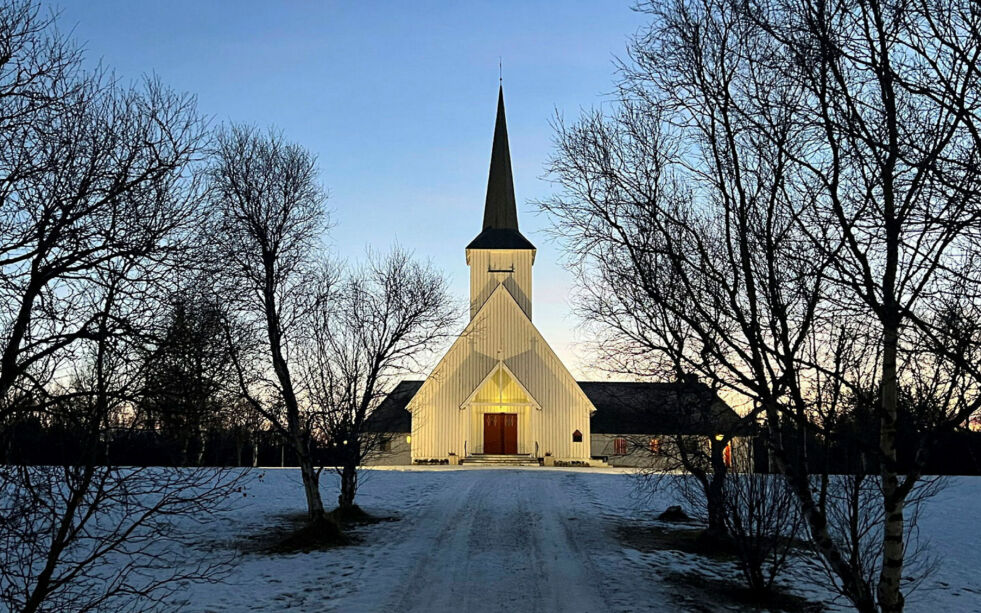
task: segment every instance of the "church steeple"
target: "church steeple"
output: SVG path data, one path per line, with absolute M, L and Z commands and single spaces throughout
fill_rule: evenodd
M 507 131 L 503 93 L 503 85 L 499 90 L 496 120 L 491 159 L 485 203 L 482 231 L 467 247 L 467 249 L 536 249 L 519 231 Z
M 517 216 L 510 156 L 502 85 L 499 90 L 496 120 L 484 213 L 483 229 L 493 228 L 518 230 Z

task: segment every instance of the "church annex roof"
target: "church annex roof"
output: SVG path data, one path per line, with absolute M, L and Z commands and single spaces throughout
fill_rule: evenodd
M 711 435 L 739 428 L 740 416 L 703 383 L 600 382 L 578 381 L 579 386 L 597 409 L 590 422 L 590 431 L 595 434 L 678 434 Z M 412 415 L 405 409 L 424 381 L 402 380 L 367 420 L 369 431 L 384 432 L 410 432 Z
M 503 94 L 503 86 L 499 90 L 498 106 L 485 204 L 482 232 L 468 245 L 466 249 L 535 249 L 534 245 L 519 232 L 518 225 L 517 212 L 507 132 Z
M 712 435 L 722 432 L 731 432 L 741 425 L 739 415 L 702 382 L 593 382 L 579 381 L 580 386 L 596 407 L 590 425 L 593 434 L 673 434 Z
M 425 381 L 419 380 L 402 380 L 366 419 L 364 429 L 368 432 L 409 432 L 411 428 L 411 415 L 405 408 Z

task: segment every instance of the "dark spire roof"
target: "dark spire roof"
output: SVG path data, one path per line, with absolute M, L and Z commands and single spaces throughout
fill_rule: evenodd
M 466 248 L 470 249 L 536 249 L 519 231 L 507 131 L 503 93 L 503 87 L 500 86 L 497 113 L 487 190 L 482 231 Z
M 484 212 L 483 228 L 508 229 L 518 230 L 518 224 L 515 199 L 503 95 L 503 85 L 499 90 L 496 121 Z

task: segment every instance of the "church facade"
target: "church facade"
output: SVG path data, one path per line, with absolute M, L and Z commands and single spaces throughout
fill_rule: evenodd
M 537 249 L 519 230 L 502 89 L 499 95 L 482 230 L 464 249 L 470 272 L 469 323 L 424 381 L 401 381 L 368 419 L 368 430 L 388 434 L 374 464 L 454 464 L 486 461 L 576 465 L 643 464 L 651 459 L 636 449 L 661 449 L 660 437 L 681 434 L 703 437 L 715 436 L 718 427 L 738 421 L 737 414 L 704 385 L 692 380 L 666 383 L 577 382 L 532 322 L 532 271 Z
M 514 455 L 586 461 L 590 456 L 590 417 L 596 408 L 532 322 L 532 271 L 537 249 L 519 232 L 502 89 L 499 96 L 482 231 L 465 247 L 466 260 L 470 270 L 470 321 L 406 406 L 411 415 L 411 459 L 417 461 L 457 457 Z

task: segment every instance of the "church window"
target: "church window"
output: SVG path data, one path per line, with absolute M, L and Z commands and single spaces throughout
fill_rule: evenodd
M 390 438 L 385 438 L 380 441 L 379 448 L 381 452 L 387 452 L 391 451 L 392 446 L 392 442 Z
M 580 430 L 576 429 L 573 433 L 572 438 L 573 442 L 582 442 L 583 436 Z
M 627 448 L 627 440 L 622 437 L 618 437 L 614 439 L 614 455 L 625 455 L 628 453 Z
M 655 455 L 661 455 L 661 441 L 657 438 L 651 438 L 649 444 L 650 452 Z

